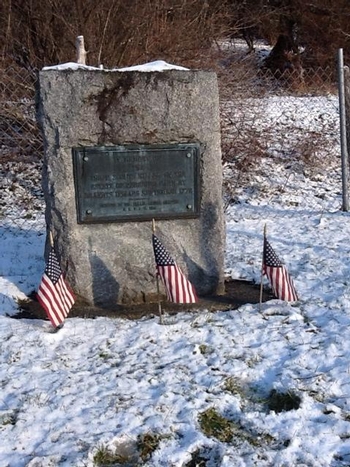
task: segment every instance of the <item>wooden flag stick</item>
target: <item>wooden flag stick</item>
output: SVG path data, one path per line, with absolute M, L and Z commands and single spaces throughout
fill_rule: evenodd
M 81 64 L 85 65 L 86 63 L 86 58 L 87 52 L 85 49 L 84 40 L 84 36 L 77 36 L 76 41 L 77 64 Z
M 164 324 L 163 321 L 163 316 L 161 304 L 160 295 L 159 277 L 158 272 L 157 275 L 157 285 L 158 303 L 158 310 L 159 314 L 160 324 Z
M 264 266 L 264 248 L 263 246 L 262 260 L 261 271 L 261 276 L 260 291 L 259 310 L 261 314 L 262 299 L 263 295 L 263 284 Z M 266 234 L 266 229 L 267 231 L 266 224 L 264 226 L 264 240 L 265 242 Z
M 160 295 L 160 290 L 159 277 L 158 270 L 156 276 L 157 290 L 158 306 L 158 310 L 159 314 L 160 324 L 163 324 L 163 316 L 161 304 Z M 155 234 L 156 227 L 155 224 L 155 219 L 152 219 L 152 233 Z
M 54 245 L 54 243 L 52 231 L 50 229 L 49 234 L 49 238 L 51 249 Z

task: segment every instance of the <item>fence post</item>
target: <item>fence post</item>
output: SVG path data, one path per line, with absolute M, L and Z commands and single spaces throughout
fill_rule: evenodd
M 85 49 L 84 42 L 84 36 L 77 36 L 76 41 L 77 64 L 81 64 L 85 65 L 86 63 L 86 57 L 87 53 Z
M 348 186 L 348 154 L 347 143 L 346 120 L 345 95 L 344 76 L 343 49 L 338 49 L 338 80 L 339 100 L 340 122 L 340 134 L 341 150 L 342 172 L 342 199 L 343 197 L 342 210 L 345 211 L 349 211 Z

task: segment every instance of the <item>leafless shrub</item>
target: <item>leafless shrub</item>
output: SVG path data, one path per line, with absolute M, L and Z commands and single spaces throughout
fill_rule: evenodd
M 259 128 L 259 122 L 262 112 L 262 108 L 258 106 L 253 106 L 252 100 L 239 98 L 233 98 L 233 100 L 221 105 L 222 139 L 222 145 L 223 161 L 227 163 L 235 163 L 240 171 L 247 172 L 254 168 L 257 160 L 265 154 L 265 148 L 261 138 L 261 131 Z
M 194 0 L 134 0 L 126 2 L 122 0 L 106 0 L 102 2 L 94 0 L 50 0 L 46 3 L 39 0 L 19 0 L 15 2 L 5 0 L 1 6 L 0 23 L 3 48 L 2 53 L 3 58 L 10 55 L 20 66 L 40 68 L 44 65 L 50 65 L 75 60 L 75 40 L 77 35 L 84 35 L 88 52 L 88 63 L 96 66 L 102 63 L 109 67 L 124 66 L 154 59 L 190 61 L 205 53 L 214 39 L 222 35 L 225 22 L 222 18 L 226 15 L 225 2 Z
M 291 164 L 298 164 L 304 174 L 311 179 L 315 178 L 319 174 L 325 173 L 326 170 L 330 168 L 330 161 L 328 157 L 325 157 L 324 148 L 330 145 L 326 135 L 320 132 L 309 132 L 301 139 L 296 141 L 294 148 L 295 157 L 291 159 Z
M 328 94 L 335 89 L 331 77 L 321 71 L 319 78 L 316 72 L 310 72 L 301 83 L 289 75 L 284 81 L 274 77 L 270 72 L 261 78 L 265 85 L 265 93 L 249 92 L 249 86 L 244 85 L 229 97 L 229 92 L 221 100 L 222 153 L 225 175 L 224 180 L 224 197 L 227 205 L 236 201 L 243 190 L 253 189 L 260 193 L 265 189 L 261 184 L 263 179 L 268 185 L 268 173 L 272 176 L 270 183 L 276 185 L 276 189 L 283 188 L 283 184 L 277 187 L 276 182 L 278 176 L 273 177 L 275 167 L 280 174 L 296 174 L 316 180 L 326 169 L 337 164 L 334 151 L 338 143 L 338 123 L 336 115 L 332 109 L 336 103 Z M 322 105 L 318 103 L 323 94 L 327 96 Z M 253 79 L 251 71 L 246 81 Z M 308 100 L 299 100 L 304 95 Z

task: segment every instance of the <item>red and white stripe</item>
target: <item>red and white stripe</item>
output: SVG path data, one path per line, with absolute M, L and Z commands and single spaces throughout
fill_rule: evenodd
M 163 282 L 166 289 L 168 299 L 175 303 L 197 303 L 198 299 L 195 291 L 193 286 L 187 279 L 179 268 L 175 265 L 168 265 L 164 266 L 158 265 L 157 270 Z
M 44 272 L 37 294 L 38 300 L 45 310 L 52 324 L 56 327 L 63 323 L 75 301 L 74 296 L 61 274 L 60 278 L 55 285 Z
M 276 297 L 282 300 L 289 301 L 293 302 L 299 300 L 294 286 L 293 280 L 283 265 L 278 267 L 266 266 L 265 264 L 265 272 L 271 284 L 271 286 Z

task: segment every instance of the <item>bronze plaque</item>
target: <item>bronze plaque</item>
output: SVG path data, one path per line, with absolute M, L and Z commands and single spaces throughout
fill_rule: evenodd
M 136 221 L 156 219 L 189 218 L 199 216 L 200 191 L 199 174 L 200 146 L 196 143 L 185 143 L 166 145 L 129 145 L 94 147 L 81 147 L 73 148 L 73 163 L 78 223 L 94 223 Z

